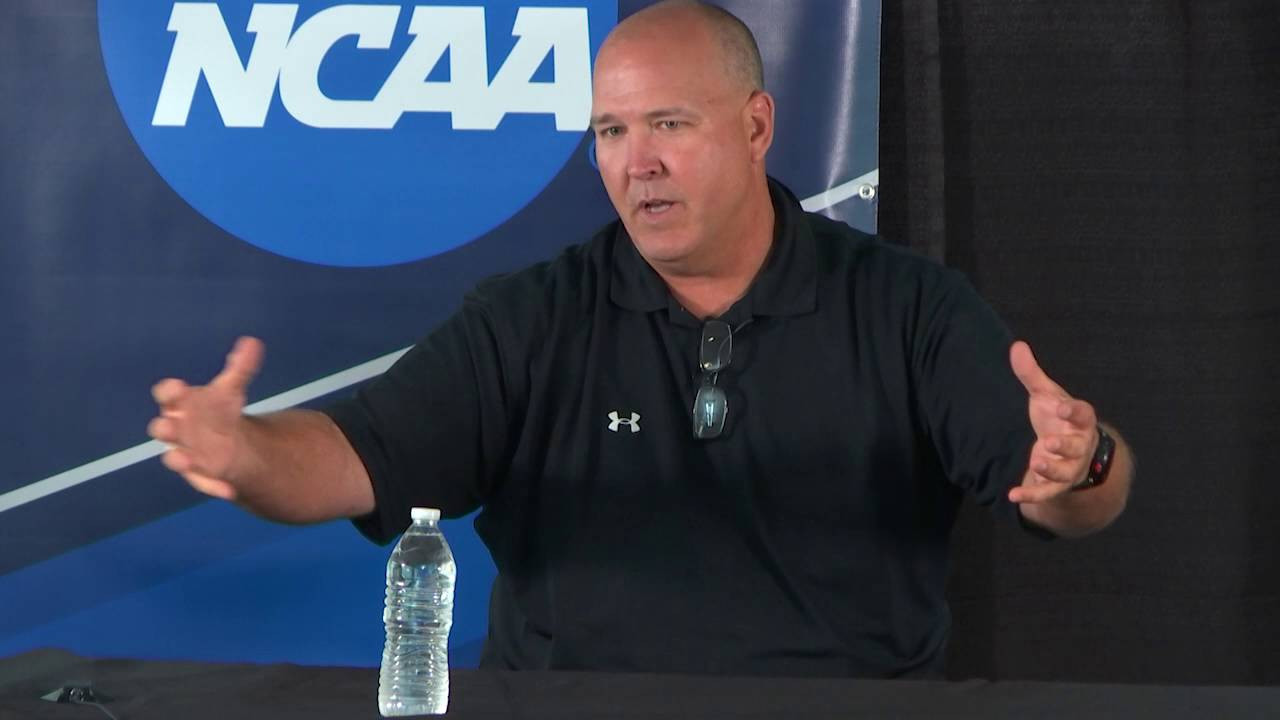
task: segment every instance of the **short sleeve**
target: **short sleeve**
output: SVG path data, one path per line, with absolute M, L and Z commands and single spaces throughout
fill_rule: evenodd
M 406 353 L 382 375 L 366 383 L 352 397 L 323 409 L 347 437 L 371 477 L 377 508 L 369 515 L 353 520 L 358 530 L 376 542 L 387 544 L 408 526 L 412 506 L 439 507 L 446 518 L 465 515 L 485 502 L 508 454 L 507 390 L 498 340 L 483 306 L 469 297 L 460 311 Z
M 951 482 L 971 493 L 979 503 L 1000 516 L 1022 521 L 1016 506 L 1007 499 L 1008 490 L 1021 482 L 1034 438 L 1027 411 L 1028 394 L 1011 370 L 1008 354 L 1013 338 L 1006 326 L 959 272 L 941 269 L 924 281 L 912 350 L 912 369 L 917 390 L 917 400 L 926 431 Z M 1037 534 L 1037 528 L 1020 523 Z

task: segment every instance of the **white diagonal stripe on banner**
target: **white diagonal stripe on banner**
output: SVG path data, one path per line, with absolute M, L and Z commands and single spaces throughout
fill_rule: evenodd
M 878 186 L 878 168 L 859 177 L 831 188 L 824 192 L 805 199 L 801 201 L 802 209 L 811 212 L 816 212 L 830 207 L 858 194 L 861 187 L 865 185 L 874 187 Z
M 150 441 L 115 453 L 0 495 L 0 513 L 9 510 L 163 454 L 167 446 L 157 441 Z M 399 350 L 246 406 L 245 413 L 260 414 L 288 408 L 342 389 L 384 372 L 409 348 Z M 857 195 L 862 185 L 878 185 L 878 168 L 859 177 L 801 201 L 802 208 L 811 212 L 825 209 Z
M 150 441 L 107 456 L 73 469 L 27 485 L 0 495 L 0 513 L 66 489 L 103 475 L 146 460 L 159 455 L 165 451 L 165 446 L 157 441 Z
M 124 450 L 0 495 L 0 513 L 15 508 L 115 471 L 163 454 L 167 448 L 164 444 L 153 440 Z M 290 407 L 326 395 L 384 372 L 391 364 L 409 349 L 405 348 L 246 406 L 245 413 L 260 414 Z

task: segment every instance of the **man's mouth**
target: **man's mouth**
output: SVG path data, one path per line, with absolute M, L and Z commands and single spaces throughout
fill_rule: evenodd
M 664 213 L 672 207 L 674 203 L 670 201 L 659 199 L 652 199 L 650 200 L 644 200 L 639 203 L 639 208 L 641 212 L 655 215 Z

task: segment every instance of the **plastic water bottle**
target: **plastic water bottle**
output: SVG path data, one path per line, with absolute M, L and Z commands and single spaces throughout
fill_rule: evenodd
M 447 642 L 451 626 L 456 569 L 451 551 L 438 525 L 440 510 L 428 508 L 413 508 L 411 512 L 413 523 L 401 538 L 391 555 L 386 571 L 386 602 L 384 614 L 386 637 L 379 682 L 379 710 L 383 716 L 442 714 L 447 710 L 449 684 Z

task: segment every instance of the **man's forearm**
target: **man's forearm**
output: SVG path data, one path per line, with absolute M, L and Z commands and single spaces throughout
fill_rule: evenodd
M 237 489 L 236 502 L 257 515 L 279 522 L 302 524 L 362 515 L 373 511 L 375 502 L 368 473 L 344 435 L 328 416 L 312 410 L 288 410 L 260 416 L 243 416 L 241 426 L 245 454 L 235 469 L 233 483 Z
M 1107 431 L 1115 440 L 1116 447 L 1110 470 L 1104 484 L 1078 492 L 1067 492 L 1049 501 L 1037 503 L 1024 503 L 1019 506 L 1021 513 L 1026 519 L 1063 537 L 1081 537 L 1103 529 L 1117 518 L 1126 505 L 1133 476 L 1134 462 L 1131 451 L 1122 437 L 1111 426 L 1105 426 Z

